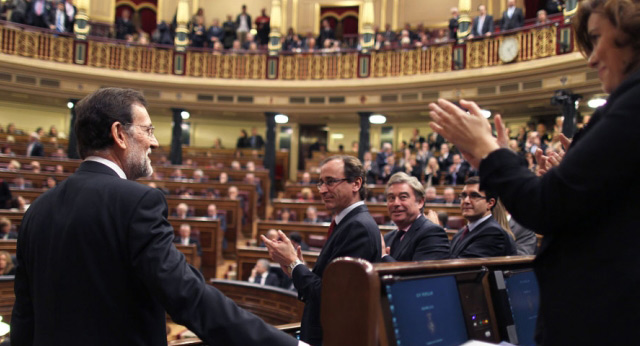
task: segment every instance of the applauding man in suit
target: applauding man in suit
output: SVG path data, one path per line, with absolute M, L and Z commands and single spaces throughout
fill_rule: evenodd
M 360 258 L 373 262 L 379 261 L 381 257 L 381 238 L 379 229 L 364 203 L 366 191 L 364 186 L 365 172 L 362 164 L 357 158 L 350 156 L 333 156 L 326 159 L 321 165 L 320 179 L 317 185 L 326 208 L 335 215 L 328 232 L 328 239 L 321 252 L 312 271 L 304 265 L 300 248 L 295 249 L 286 235 L 279 230 L 280 242 L 270 240 L 262 236 L 263 241 L 269 250 L 271 257 L 291 274 L 294 285 L 298 291 L 298 298 L 305 303 L 301 327 L 301 340 L 314 345 L 322 345 L 322 328 L 320 322 L 320 314 L 322 279 L 323 273 L 328 264 L 335 258 L 347 256 Z
M 77 104 L 74 127 L 80 156 L 85 159 L 75 173 L 34 201 L 22 220 L 17 253 L 18 262 L 14 288 L 16 297 L 11 323 L 11 345 L 166 345 L 166 313 L 178 324 L 186 326 L 209 345 L 296 345 L 296 340 L 268 325 L 254 315 L 242 309 L 206 282 L 201 274 L 186 262 L 185 258 L 173 244 L 174 232 L 167 219 L 168 209 L 164 194 L 159 190 L 134 182 L 138 178 L 150 176 L 153 171 L 149 155 L 158 145 L 144 97 L 139 91 L 105 87 L 86 97 Z
M 386 262 L 449 259 L 449 242 L 444 229 L 426 218 L 422 213 L 424 207 L 425 191 L 421 183 L 414 177 L 410 176 L 403 172 L 398 172 L 391 177 L 386 187 L 387 207 L 391 218 L 398 228 L 384 236 L 385 245 L 390 246 L 385 249 L 382 260 Z
M 497 202 L 497 197 L 485 191 L 480 191 L 480 181 L 478 177 L 472 177 L 467 180 L 460 197 L 462 215 L 469 222 L 453 238 L 451 244 L 451 258 L 487 257 L 516 255 L 517 250 L 513 237 L 503 229 L 497 221 L 492 217 L 492 210 L 495 206 Z
M 486 6 L 484 5 L 479 5 L 478 8 L 479 14 L 473 21 L 471 34 L 471 38 L 476 37 L 489 36 L 493 33 L 494 29 L 493 17 L 491 15 L 487 15 Z
M 501 31 L 503 31 L 520 28 L 524 25 L 524 17 L 522 9 L 516 7 L 516 3 L 515 0 L 507 0 L 507 6 L 508 6 L 507 10 L 503 12 L 501 23 Z
M 270 264 L 269 260 L 263 258 L 258 260 L 251 272 L 251 274 L 248 280 L 249 282 L 258 284 L 263 286 L 267 285 L 272 286 L 279 287 L 280 283 L 277 276 L 269 271 Z

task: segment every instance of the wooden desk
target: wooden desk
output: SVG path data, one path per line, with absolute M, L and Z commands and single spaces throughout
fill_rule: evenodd
M 221 291 L 224 295 L 228 297 L 241 307 L 255 314 L 266 322 L 273 325 L 301 322 L 304 304 L 297 299 L 297 293 L 287 290 L 270 286 L 262 286 L 258 284 L 233 280 L 228 280 L 212 279 L 210 284 Z
M 187 245 L 178 244 L 174 243 L 177 249 L 184 255 L 187 262 L 197 269 L 201 269 L 201 259 L 199 255 L 198 257 L 197 251 L 197 247 L 195 244 Z
M 0 276 L 0 316 L 2 316 L 2 321 L 6 323 L 11 323 L 12 311 L 15 302 L 14 283 L 14 276 Z

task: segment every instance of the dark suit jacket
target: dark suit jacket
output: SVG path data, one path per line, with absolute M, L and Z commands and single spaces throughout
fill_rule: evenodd
M 133 24 L 131 19 L 125 22 L 121 17 L 117 17 L 115 22 L 115 26 L 116 36 L 117 39 L 125 39 L 127 34 L 132 34 L 135 32 L 135 28 Z
M 200 243 L 198 239 L 191 237 L 189 240 L 189 245 L 195 244 L 197 248 L 197 250 L 198 256 L 202 256 L 201 244 Z M 178 236 L 176 236 L 174 240 L 174 243 L 180 244 L 181 242 L 181 238 Z
M 293 284 L 298 291 L 298 298 L 305 303 L 301 329 L 301 340 L 314 345 L 322 344 L 322 329 L 320 321 L 320 315 L 322 280 L 323 273 L 328 264 L 335 258 L 346 256 L 361 258 L 371 262 L 379 262 L 381 257 L 381 241 L 379 228 L 370 214 L 366 206 L 362 205 L 357 207 L 346 215 L 336 227 L 319 254 L 317 261 L 312 271 L 303 265 L 298 265 L 292 273 Z
M 235 23 L 235 29 L 239 28 L 241 20 L 242 13 L 238 15 L 237 15 Z M 251 16 L 247 13 L 246 13 L 248 29 L 251 30 L 252 26 L 252 21 Z
M 443 228 L 435 224 L 422 215 L 410 226 L 402 241 L 396 240 L 396 235 L 399 231 L 395 230 L 385 235 L 385 244 L 391 248 L 390 255 L 382 257 L 383 262 L 431 260 L 444 259 L 449 258 L 450 247 L 447 235 Z
M 174 233 L 167 219 L 167 205 L 162 192 L 142 184 L 122 179 L 111 169 L 99 163 L 88 161 L 82 163 L 74 174 L 35 200 L 24 216 L 17 248 L 16 297 L 11 324 L 11 342 L 16 345 L 166 345 L 166 311 L 176 323 L 185 325 L 210 345 L 296 345 L 296 341 L 271 327 L 252 314 L 243 310 L 206 282 L 197 270 L 186 263 L 185 258 L 173 245 Z
M 522 27 L 524 24 L 524 17 L 522 9 L 516 7 L 513 14 L 511 18 L 507 17 L 508 10 L 504 11 L 501 21 L 501 29 L 502 31 L 514 29 Z
M 611 168 L 619 162 L 640 162 L 640 117 L 636 116 L 640 105 L 640 71 L 630 74 L 609 96 L 606 105 L 596 110 L 587 126 L 576 134 L 560 165 L 538 178 L 523 165 L 517 155 L 505 148 L 494 152 L 480 163 L 481 189 L 495 191 L 503 201 L 507 209 L 520 224 L 544 236 L 534 264 L 540 290 L 540 311 L 538 322 L 545 325 L 540 343 L 558 345 L 616 345 L 635 344 L 639 338 L 640 312 L 640 258 L 638 251 L 640 222 L 637 196 L 640 192 L 640 182 L 634 165 Z M 593 316 L 607 316 L 601 319 L 593 319 Z
M 252 148 L 257 149 L 261 149 L 264 145 L 265 143 L 262 137 L 263 136 L 257 135 L 255 136 L 250 136 L 248 139 L 248 145 Z
M 494 30 L 494 26 L 493 17 L 490 15 L 485 15 L 485 19 L 482 26 L 481 30 L 478 30 L 478 23 L 479 17 L 476 17 L 473 19 L 472 28 L 471 34 L 474 35 L 478 36 L 479 35 L 483 35 L 487 33 L 492 33 Z
M 458 171 L 455 175 L 455 178 L 452 173 L 448 173 L 446 177 L 445 178 L 445 183 L 449 185 L 453 185 L 454 184 L 458 185 L 462 185 L 464 184 L 471 167 L 469 163 L 467 161 L 463 161 L 460 165 Z
M 449 23 L 449 38 L 452 39 L 457 39 L 457 32 L 459 24 L 458 22 L 458 18 L 450 18 Z
M 267 275 L 265 282 L 265 286 L 266 285 L 277 287 L 280 287 L 280 280 L 276 274 L 269 272 Z M 252 283 L 256 283 L 255 281 L 252 281 Z M 260 283 L 258 282 L 257 282 L 258 285 Z
M 40 142 L 35 142 L 32 148 L 30 154 L 28 151 L 27 156 L 44 156 L 44 151 L 43 144 Z M 28 145 L 27 148 L 29 148 Z
M 514 233 L 517 250 L 517 255 L 535 255 L 536 253 L 538 241 L 535 233 L 519 224 L 512 217 L 509 221 L 509 225 L 513 234 Z
M 455 234 L 451 242 L 451 258 L 462 258 L 485 257 L 505 256 L 516 255 L 516 248 L 514 240 L 511 237 L 498 223 L 492 216 L 479 225 L 466 235 L 464 239 L 460 240 L 462 230 Z

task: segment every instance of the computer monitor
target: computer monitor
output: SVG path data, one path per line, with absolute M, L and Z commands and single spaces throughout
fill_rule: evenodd
M 390 314 L 391 324 L 395 338 L 396 345 L 458 345 L 468 341 L 468 336 L 455 275 L 401 280 L 384 284 Z
M 494 275 L 496 286 L 498 290 L 500 298 L 497 299 L 497 303 L 502 305 L 501 311 L 503 316 L 500 318 L 506 334 L 506 338 L 509 342 L 520 345 L 536 345 L 534 340 L 539 304 L 539 290 L 537 280 L 533 271 L 529 269 L 521 271 L 496 271 Z

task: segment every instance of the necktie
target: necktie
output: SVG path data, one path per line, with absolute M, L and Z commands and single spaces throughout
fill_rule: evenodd
M 465 237 L 469 232 L 469 227 L 465 225 L 462 229 L 462 236 L 461 234 L 460 240 L 463 240 Z
M 395 236 L 395 238 L 392 243 L 392 249 L 393 249 L 397 248 L 400 244 L 403 238 L 406 234 L 406 231 L 400 230 L 399 229 Z
M 56 27 L 59 32 L 64 32 L 64 14 L 62 11 L 58 11 L 57 14 L 57 22 Z
M 330 225 L 328 230 L 328 234 L 327 239 L 330 238 L 331 235 L 336 225 L 335 220 L 333 220 Z

